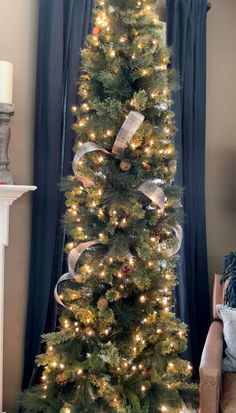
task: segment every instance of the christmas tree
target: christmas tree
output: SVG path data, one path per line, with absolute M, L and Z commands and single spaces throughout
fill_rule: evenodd
M 74 174 L 64 181 L 67 210 L 64 220 L 69 240 L 66 249 L 68 255 L 69 273 L 60 278 L 55 291 L 55 296 L 61 309 L 59 330 L 42 337 L 47 351 L 37 358 L 37 363 L 42 369 L 41 383 L 24 393 L 20 402 L 25 412 L 62 413 L 148 413 L 167 412 L 180 413 L 184 403 L 188 403 L 195 395 L 195 387 L 190 384 L 191 365 L 179 356 L 186 348 L 186 326 L 175 317 L 173 290 L 176 285 L 176 273 L 177 253 L 181 245 L 182 231 L 179 223 L 182 215 L 180 193 L 173 183 L 176 166 L 176 154 L 174 144 L 175 124 L 172 109 L 171 92 L 175 86 L 175 74 L 167 68 L 171 52 L 162 45 L 162 27 L 155 10 L 157 0 L 98 0 L 94 13 L 94 29 L 87 39 L 87 46 L 82 52 L 83 72 L 79 80 L 79 92 L 82 102 L 79 108 L 73 107 L 76 120 L 74 127 L 77 135 L 73 165 Z

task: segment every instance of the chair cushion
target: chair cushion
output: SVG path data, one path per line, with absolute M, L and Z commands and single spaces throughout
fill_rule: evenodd
M 221 407 L 221 413 L 235 413 L 236 411 L 236 373 L 225 373 L 223 376 L 222 389 L 222 393 L 220 405 Z
M 224 337 L 227 347 L 225 351 L 225 356 L 223 362 L 223 373 L 230 372 L 236 372 L 236 309 L 232 308 L 222 305 L 218 304 L 216 307 L 220 317 L 222 320 L 224 325 L 223 330 Z M 236 408 L 235 411 L 236 413 Z

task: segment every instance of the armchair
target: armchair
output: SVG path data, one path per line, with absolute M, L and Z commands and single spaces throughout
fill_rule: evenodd
M 224 345 L 223 332 L 223 325 L 216 310 L 216 304 L 224 304 L 224 296 L 227 285 L 221 286 L 220 281 L 221 275 L 216 274 L 214 279 L 213 300 L 213 321 L 210 327 L 202 355 L 200 366 L 200 413 L 236 413 L 236 373 L 227 373 L 222 376 L 222 366 Z

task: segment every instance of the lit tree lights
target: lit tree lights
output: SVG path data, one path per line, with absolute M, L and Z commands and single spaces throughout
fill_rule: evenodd
M 180 224 L 182 214 L 179 191 L 173 184 L 176 167 L 176 156 L 174 144 L 175 126 L 171 109 L 171 92 L 175 85 L 175 74 L 167 68 L 170 52 L 162 44 L 162 26 L 155 11 L 156 0 L 98 0 L 94 15 L 94 29 L 87 39 L 87 47 L 82 51 L 83 73 L 79 80 L 79 93 L 82 99 L 80 107 L 73 106 L 72 111 L 75 116 L 74 129 L 77 135 L 73 168 L 74 174 L 64 181 L 67 211 L 64 219 L 69 240 L 65 250 L 68 254 L 69 274 L 61 279 L 55 294 L 61 308 L 59 331 L 43 336 L 47 352 L 37 357 L 37 364 L 43 367 L 41 383 L 23 394 L 21 404 L 26 412 L 60 413 L 181 413 L 184 404 L 192 403 L 196 398 L 196 388 L 189 382 L 192 368 L 189 363 L 181 359 L 180 355 L 186 348 L 186 327 L 174 314 L 173 290 L 176 285 L 175 269 L 182 236 Z

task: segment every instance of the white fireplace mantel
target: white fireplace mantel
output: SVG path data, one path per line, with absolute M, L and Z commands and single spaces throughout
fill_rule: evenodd
M 38 188 L 34 186 L 14 185 L 0 185 L 0 413 L 4 412 L 3 411 L 3 342 L 4 332 L 3 330 L 4 322 L 4 268 L 5 248 L 8 244 L 9 232 L 9 209 L 11 204 L 25 193 L 30 191 L 34 191 Z

